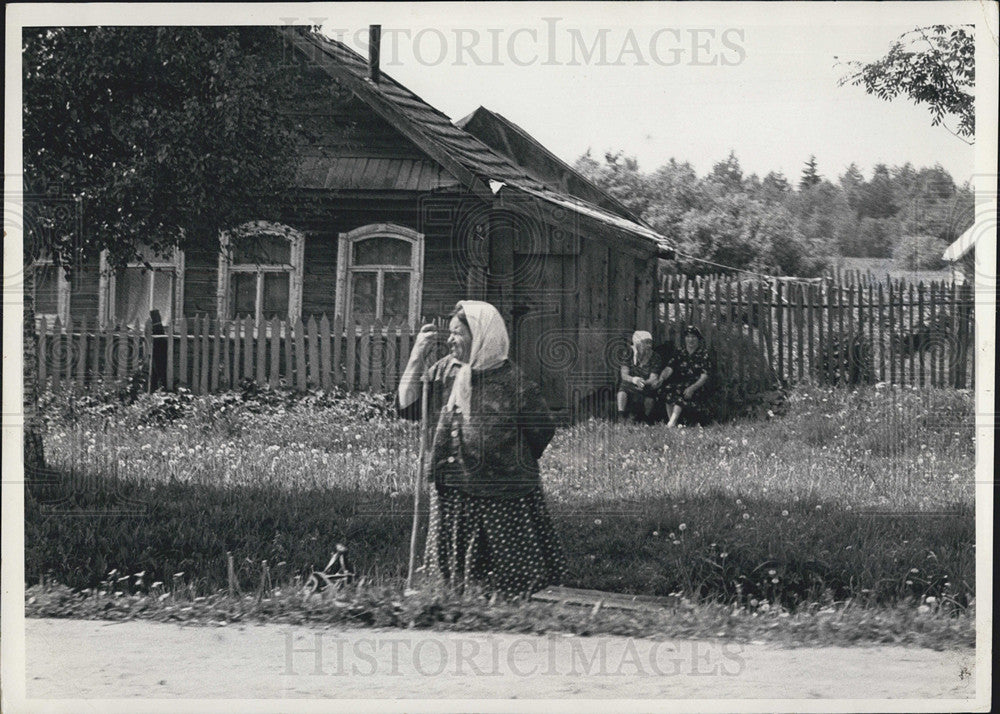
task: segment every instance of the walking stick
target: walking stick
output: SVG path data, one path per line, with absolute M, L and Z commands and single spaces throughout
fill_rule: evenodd
M 414 509 L 411 533 L 408 568 L 405 588 L 407 592 L 411 590 L 415 566 L 420 508 L 420 498 L 423 485 L 423 478 L 426 453 L 428 410 L 428 395 L 426 375 L 421 376 L 421 411 L 420 422 L 419 455 L 417 469 L 414 479 Z

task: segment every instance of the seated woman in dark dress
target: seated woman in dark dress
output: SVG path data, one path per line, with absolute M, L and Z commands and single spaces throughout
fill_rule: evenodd
M 675 353 L 672 360 L 659 375 L 663 383 L 664 396 L 669 416 L 668 427 L 675 427 L 683 409 L 692 407 L 699 396 L 698 392 L 708 380 L 710 368 L 708 356 L 701 333 L 696 327 L 690 326 L 684 330 L 684 347 Z
M 658 354 L 653 351 L 653 337 L 648 331 L 636 331 L 632 337 L 632 357 L 628 363 L 622 365 L 619 390 L 617 394 L 617 404 L 619 420 L 623 420 L 631 413 L 640 412 L 643 417 L 648 419 L 652 413 L 658 391 L 661 385 L 660 375 L 663 365 Z

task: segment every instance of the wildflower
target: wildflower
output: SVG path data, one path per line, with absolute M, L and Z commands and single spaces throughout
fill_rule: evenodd
M 744 520 L 748 520 L 750 517 L 749 513 L 744 512 L 742 516 Z
M 926 598 L 926 602 L 929 603 L 935 603 L 937 599 L 933 596 L 929 596 L 927 597 Z
M 659 531 L 655 530 L 651 534 L 655 537 L 659 537 Z
M 909 571 L 912 573 L 919 573 L 919 569 L 915 568 L 913 568 Z
M 773 577 L 774 576 L 776 575 L 776 570 L 774 569 L 770 569 L 768 572 L 769 575 Z
M 928 613 L 930 611 L 930 607 L 926 605 L 920 605 L 917 609 L 919 613 L 924 614 Z
M 724 559 L 728 557 L 728 553 L 726 552 L 722 552 L 719 557 L 721 558 L 719 559 Z
M 770 581 L 774 584 L 778 584 L 779 582 L 779 578 L 775 577 Z
M 782 510 L 781 515 L 787 517 L 789 514 L 790 513 L 786 510 Z
M 599 525 L 598 526 L 602 524 L 602 520 L 600 518 L 596 518 L 594 521 L 595 525 Z
M 817 504 L 815 508 L 815 510 L 819 511 L 822 510 L 822 506 L 818 504 Z
M 687 529 L 687 525 L 685 523 L 681 523 L 678 528 L 681 531 L 683 531 Z
M 677 540 L 673 540 L 673 545 L 680 545 L 681 543 L 681 541 Z

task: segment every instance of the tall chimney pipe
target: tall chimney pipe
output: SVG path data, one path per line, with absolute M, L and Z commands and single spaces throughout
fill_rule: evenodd
M 374 24 L 369 26 L 369 75 L 370 79 L 373 83 L 378 84 L 380 77 L 380 53 L 381 25 Z

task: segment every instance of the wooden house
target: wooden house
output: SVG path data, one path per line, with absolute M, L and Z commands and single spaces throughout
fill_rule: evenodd
M 36 297 L 39 313 L 108 323 L 144 320 L 156 308 L 166 321 L 201 315 L 224 320 L 249 315 L 258 325 L 273 318 L 340 317 L 348 327 L 363 319 L 380 319 L 418 328 L 422 317 L 446 315 L 459 299 L 485 299 L 497 305 L 507 319 L 515 359 L 542 385 L 553 407 L 567 409 L 594 389 L 610 384 L 630 331 L 653 325 L 657 259 L 669 253 L 668 243 L 606 193 L 589 183 L 516 126 L 482 109 L 458 125 L 380 70 L 377 49 L 366 59 L 343 45 L 302 27 L 275 28 L 286 36 L 288 51 L 282 61 L 300 77 L 301 95 L 295 110 L 313 140 L 302 149 L 295 193 L 302 198 L 278 224 L 253 221 L 239 228 L 257 235 L 254 250 L 228 250 L 226 234 L 215 244 L 153 260 L 153 272 L 138 265 L 113 275 L 100 264 L 80 266 L 69 281 L 42 272 Z

